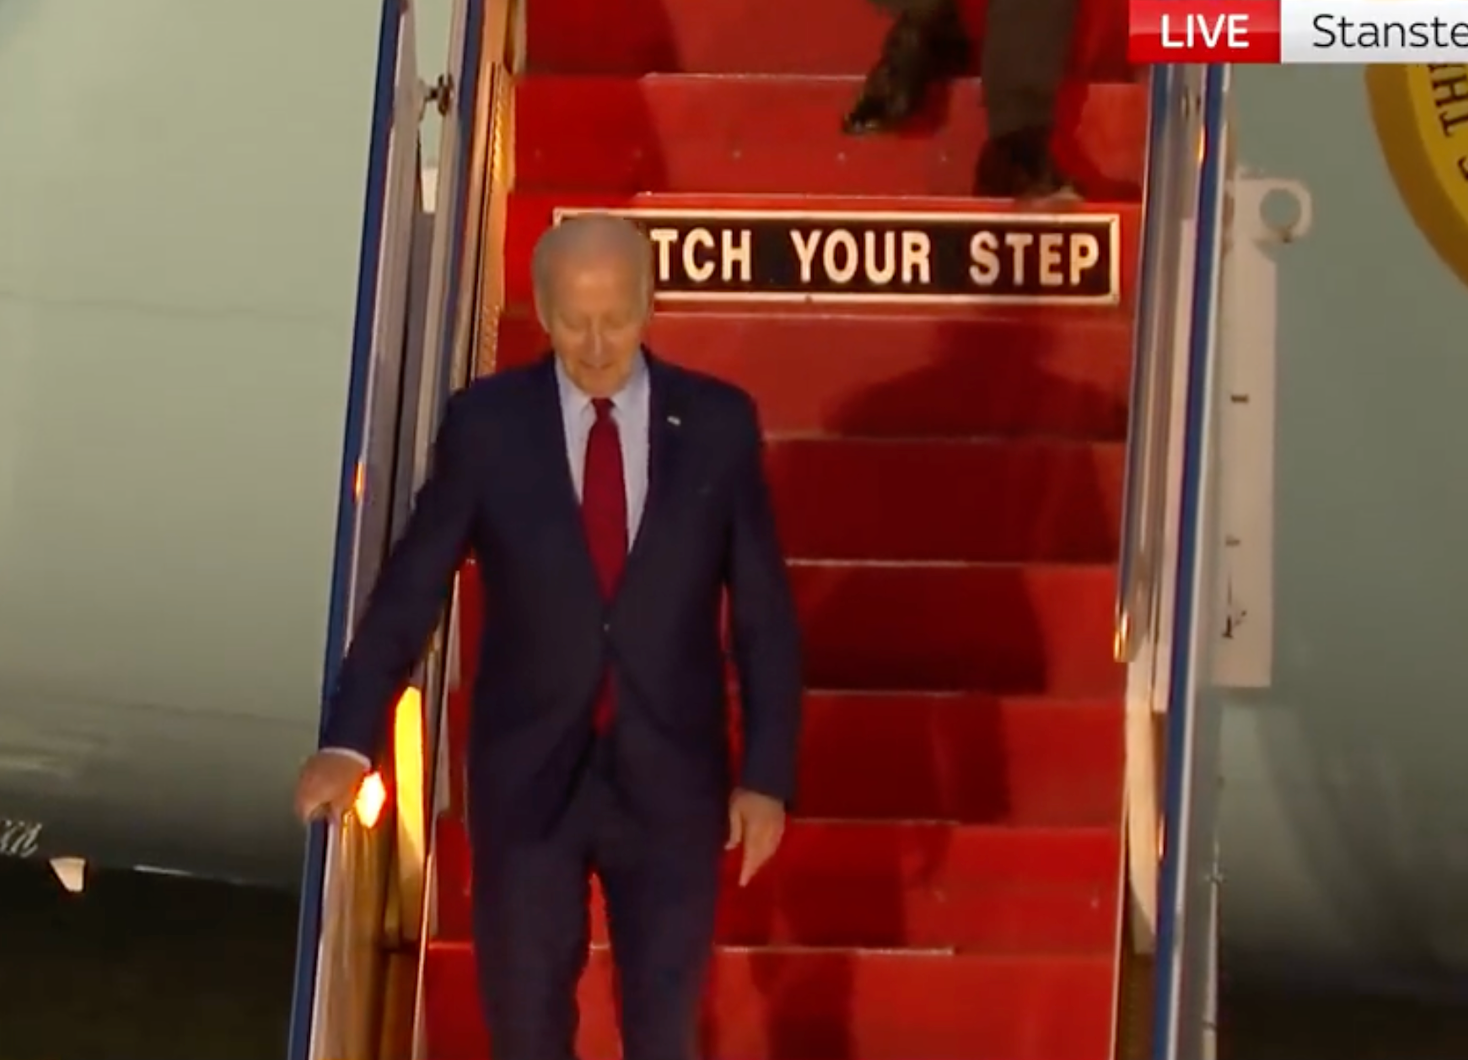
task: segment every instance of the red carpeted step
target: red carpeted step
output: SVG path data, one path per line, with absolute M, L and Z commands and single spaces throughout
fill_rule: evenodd
M 806 818 L 879 822 L 950 821 L 990 826 L 961 832 L 965 850 L 990 850 L 995 860 L 986 867 L 977 855 L 965 858 L 966 871 L 1010 873 L 1017 879 L 1035 872 L 1043 882 L 1062 870 L 1061 857 L 1076 857 L 1076 869 L 1095 865 L 1094 857 L 1066 846 L 1075 829 L 1113 826 L 1119 819 L 1123 761 L 1120 701 L 1108 699 L 1030 699 L 971 694 L 811 692 L 805 698 L 799 784 L 799 809 Z M 455 886 L 467 886 L 467 869 L 456 824 L 449 824 L 439 854 L 444 866 L 442 908 L 454 924 Z M 450 938 L 467 932 L 463 925 L 443 928 Z M 815 862 L 814 854 L 799 860 L 802 869 Z M 898 844 L 918 841 L 896 836 Z
M 1120 441 L 1125 437 L 1131 350 L 1131 322 L 1117 311 L 1019 312 L 1003 315 L 989 310 L 948 315 L 904 313 L 714 312 L 669 309 L 655 316 L 649 338 L 650 348 L 680 365 L 709 372 L 746 388 L 756 399 L 767 432 L 816 433 L 874 437 L 981 437 L 1029 432 L 1046 437 Z M 497 343 L 496 367 L 522 365 L 542 355 L 549 345 L 529 310 L 504 318 Z
M 795 820 L 775 861 L 745 889 L 736 887 L 737 856 L 729 855 L 718 929 L 719 942 L 730 945 L 858 946 L 872 948 L 952 948 L 995 953 L 1105 953 L 1115 940 L 1116 871 L 1121 848 L 1116 833 L 1108 828 L 1007 829 L 930 823 L 884 824 Z M 468 938 L 470 893 L 464 833 L 456 820 L 442 819 L 437 838 L 440 863 L 453 869 L 440 892 L 437 939 L 451 940 Z M 599 889 L 593 888 L 592 915 L 594 941 L 607 942 L 606 918 Z
M 977 693 L 817 692 L 805 695 L 798 808 L 807 817 L 883 821 L 937 820 L 1023 827 L 1101 826 L 1118 821 L 1123 764 L 1120 700 L 1108 698 L 1055 699 L 995 696 Z
M 457 664 L 454 672 L 450 672 L 445 715 L 448 746 L 455 757 L 443 780 L 448 786 L 448 802 L 451 812 L 461 813 L 465 804 L 463 787 L 466 779 L 460 756 L 468 741 L 470 708 L 477 671 L 477 655 L 483 615 L 482 591 L 475 562 L 472 557 L 461 568 L 456 583 L 456 639 L 451 656 Z
M 912 199 L 845 196 L 625 194 L 517 192 L 509 196 L 505 241 L 505 294 L 507 306 L 528 312 L 533 302 L 529 265 L 535 240 L 552 224 L 555 209 L 647 211 L 683 211 L 700 215 L 725 213 L 731 226 L 736 223 L 731 210 L 753 214 L 774 212 L 859 218 L 865 216 L 889 222 L 906 211 L 927 215 L 926 221 L 952 216 L 961 224 L 978 224 L 987 219 L 1034 219 L 1034 213 L 1012 202 L 934 198 Z M 1023 319 L 1049 321 L 1050 328 L 1063 328 L 1073 312 L 1078 320 L 1114 314 L 1124 319 L 1132 296 L 1132 285 L 1140 228 L 1140 207 L 1128 203 L 1092 204 L 1083 207 L 1063 208 L 1044 216 L 1057 221 L 1068 217 L 1090 225 L 1115 220 L 1118 231 L 1117 275 L 1119 307 L 1032 306 Z M 918 339 L 928 336 L 952 319 L 1006 320 L 1019 315 L 1015 307 L 991 305 L 946 305 L 908 308 L 904 314 Z M 743 311 L 749 315 L 787 314 L 790 303 L 764 303 L 753 301 Z M 845 315 L 827 305 L 814 308 L 818 314 L 835 318 Z M 1044 354 L 1048 346 L 1037 343 L 1031 354 Z M 1048 334 L 1043 330 L 1035 330 L 1034 338 Z M 1057 310 L 1068 314 L 1057 318 Z
M 1094 444 L 1047 440 L 875 440 L 829 436 L 812 438 L 774 437 L 767 447 L 767 466 L 786 553 L 794 558 L 889 560 L 1111 562 L 1116 556 L 1124 452 L 1122 443 Z
M 638 75 L 650 72 L 802 74 L 806 75 L 863 74 L 876 57 L 891 19 L 868 0 L 806 0 L 795 5 L 784 0 L 623 0 L 613 5 L 601 0 L 544 0 L 526 8 L 528 60 L 531 71 Z M 1095 81 L 1130 77 L 1131 70 L 1125 60 L 1126 6 L 1116 0 L 1083 0 L 1070 69 L 1078 76 Z M 976 41 L 982 34 L 984 0 L 962 0 L 964 16 Z
M 773 439 L 766 450 L 771 486 L 787 555 L 799 559 L 964 560 L 991 562 L 1107 562 L 1114 558 L 1124 457 L 1121 443 L 1091 445 L 1049 440 L 857 440 L 841 437 Z M 906 511 L 908 519 L 892 520 L 892 510 Z
M 752 78 L 652 75 L 645 78 L 538 76 L 526 77 L 516 89 L 516 186 L 521 190 L 634 194 L 639 192 L 841 195 L 970 196 L 974 169 L 986 128 L 978 81 L 956 82 L 940 124 L 923 136 L 852 138 L 841 133 L 840 121 L 861 79 Z M 1096 85 L 1087 95 L 1073 142 L 1062 139 L 1057 151 L 1075 173 L 1092 176 L 1087 190 L 1094 197 L 1139 197 L 1146 118 L 1146 90 L 1135 85 Z
M 934 690 L 979 689 L 1019 694 L 1104 695 L 1120 693 L 1124 674 L 1112 659 L 1115 572 L 1107 566 L 1068 566 L 826 562 L 794 562 L 791 574 L 805 637 L 806 681 L 810 687 L 839 689 Z
M 434 820 L 432 858 L 434 886 L 433 915 L 430 924 L 429 937 L 440 940 L 467 940 L 472 936 L 472 865 L 468 839 L 463 818 L 457 812 L 440 813 Z
M 1110 1048 L 1113 962 L 1111 955 L 1006 956 L 848 949 L 722 949 L 713 962 L 703 1054 L 709 1060 L 804 1060 L 846 1058 L 890 1060 L 1106 1060 Z M 426 966 L 425 1003 L 427 1054 L 435 1060 L 489 1060 L 489 1041 L 477 1008 L 471 948 L 466 944 L 433 943 Z M 621 1055 L 614 1014 L 610 953 L 596 947 L 582 982 L 579 1054 L 584 1060 L 610 1060 Z
M 935 819 L 1006 825 L 1105 825 L 1118 820 L 1123 764 L 1120 702 L 1112 699 L 1027 699 L 974 694 L 816 692 L 806 695 L 799 792 L 800 812 L 811 816 L 870 819 Z

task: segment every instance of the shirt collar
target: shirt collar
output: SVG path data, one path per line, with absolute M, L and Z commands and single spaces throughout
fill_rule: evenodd
M 616 408 L 625 413 L 646 404 L 649 391 L 649 383 L 647 365 L 643 352 L 640 348 L 634 356 L 631 373 L 621 389 L 611 397 Z M 557 356 L 554 363 L 558 389 L 562 407 L 578 415 L 584 414 L 590 406 L 593 399 L 572 381 Z

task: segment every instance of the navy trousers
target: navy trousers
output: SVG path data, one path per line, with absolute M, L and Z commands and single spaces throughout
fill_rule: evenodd
M 477 837 L 474 852 L 474 931 L 480 990 L 495 1060 L 575 1060 L 576 988 L 589 954 L 589 880 L 595 872 L 605 895 L 612 952 L 618 975 L 624 1060 L 696 1060 L 699 1008 L 711 956 L 726 815 L 722 810 L 697 817 L 688 827 L 648 826 L 633 818 L 618 797 L 607 740 L 595 741 L 564 814 L 545 839 L 497 843 L 489 836 Z

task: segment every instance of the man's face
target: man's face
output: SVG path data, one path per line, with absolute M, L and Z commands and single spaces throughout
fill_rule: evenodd
M 637 269 L 613 257 L 599 255 L 565 260 L 555 272 L 540 308 L 542 320 L 558 360 L 571 380 L 590 397 L 611 397 L 621 389 L 630 376 L 649 313 Z

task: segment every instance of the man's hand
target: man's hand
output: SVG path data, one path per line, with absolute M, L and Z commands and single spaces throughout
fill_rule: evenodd
M 325 816 L 338 817 L 350 809 L 368 769 L 357 759 L 349 755 L 327 752 L 318 752 L 307 759 L 300 770 L 295 797 L 296 813 L 306 822 Z
M 743 844 L 743 855 L 739 881 L 741 887 L 745 886 L 775 853 L 782 839 L 785 823 L 785 812 L 782 802 L 771 797 L 742 789 L 736 789 L 731 797 L 729 815 L 729 837 L 725 848 L 731 850 Z

